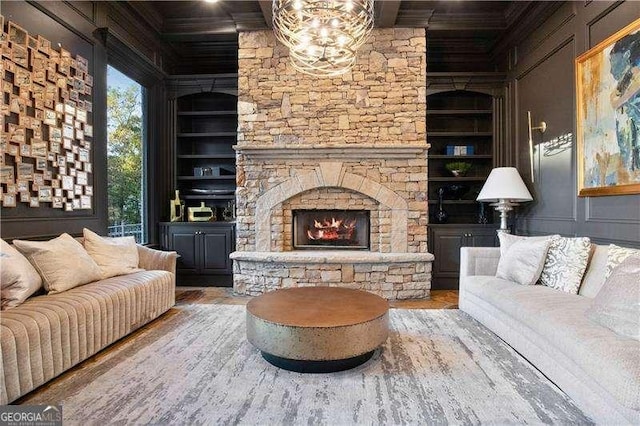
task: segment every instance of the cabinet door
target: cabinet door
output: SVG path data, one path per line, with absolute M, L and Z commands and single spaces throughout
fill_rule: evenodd
M 479 228 L 474 229 L 470 229 L 469 234 L 467 246 L 480 247 L 493 247 L 497 246 L 497 234 L 495 229 Z
M 458 229 L 432 228 L 431 250 L 435 257 L 432 267 L 433 280 L 432 285 L 432 289 L 457 289 L 457 284 L 460 265 L 460 249 L 465 243 L 466 238 L 464 230 Z
M 199 235 L 196 235 L 196 230 L 181 228 L 183 229 L 173 229 L 170 235 L 170 239 L 171 249 L 177 252 L 180 256 L 177 261 L 177 271 L 183 273 L 196 273 L 198 270 Z
M 231 263 L 229 256 L 233 250 L 232 229 L 208 229 L 200 236 L 202 239 L 202 252 L 201 263 L 202 273 L 210 273 L 219 274 L 232 272 Z

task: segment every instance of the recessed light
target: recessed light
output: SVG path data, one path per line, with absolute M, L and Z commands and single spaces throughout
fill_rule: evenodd
M 203 0 L 207 3 L 216 3 L 220 0 Z

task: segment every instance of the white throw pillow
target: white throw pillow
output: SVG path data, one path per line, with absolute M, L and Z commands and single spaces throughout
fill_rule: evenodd
M 38 273 L 25 257 L 17 250 L 5 241 L 0 239 L 0 289 L 1 309 L 3 310 L 15 307 L 22 303 L 42 287 L 42 280 Z
M 525 237 L 515 236 L 501 232 L 499 235 L 501 254 L 497 270 L 496 277 L 515 282 L 522 285 L 534 285 L 538 280 L 542 271 L 551 240 L 553 236 L 537 237 Z
M 589 238 L 568 238 L 560 237 L 552 239 L 539 282 L 540 284 L 572 294 L 577 294 L 591 254 L 591 243 Z
M 115 276 L 128 274 L 142 270 L 138 268 L 139 260 L 138 251 L 134 237 L 121 237 L 113 238 L 100 236 L 90 230 L 85 228 L 83 231 L 84 241 L 84 247 L 88 253 L 101 269 L 103 279 Z
M 68 234 L 65 233 L 54 239 L 42 242 L 18 240 L 13 241 L 15 247 L 25 256 L 38 272 L 42 278 L 45 289 L 51 294 L 59 293 L 81 285 L 101 279 L 101 270 L 85 250 L 81 244 Z
M 613 270 L 627 258 L 633 255 L 636 256 L 640 256 L 640 250 L 631 248 L 621 247 L 610 243 L 608 251 L 607 260 L 605 271 L 605 282 L 611 275 Z

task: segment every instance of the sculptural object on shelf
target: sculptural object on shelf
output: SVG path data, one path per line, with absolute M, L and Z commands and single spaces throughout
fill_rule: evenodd
M 179 190 L 175 190 L 175 198 L 172 200 L 170 200 L 170 222 L 179 222 L 184 220 L 184 210 L 185 206 L 184 201 L 181 200 L 179 196 Z
M 446 192 L 446 187 L 441 187 L 437 189 L 438 197 L 438 210 L 434 217 L 436 223 L 446 223 L 448 220 L 448 215 L 443 207 L 443 202 L 444 196 Z

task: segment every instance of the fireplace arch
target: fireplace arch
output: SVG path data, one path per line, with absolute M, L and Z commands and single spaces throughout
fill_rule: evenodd
M 343 188 L 363 194 L 373 199 L 391 211 L 391 228 L 390 233 L 391 249 L 393 253 L 407 253 L 407 228 L 408 206 L 405 200 L 389 188 L 363 176 L 345 171 L 342 162 L 323 162 L 313 170 L 305 173 L 297 174 L 267 191 L 257 199 L 255 213 L 256 251 L 267 252 L 271 250 L 271 236 L 270 227 L 273 208 L 279 204 L 301 193 L 315 189 L 329 187 Z

